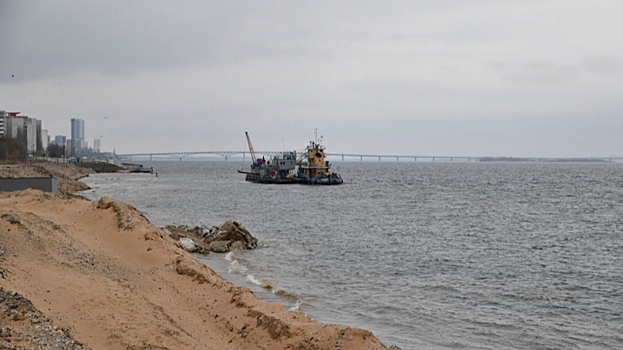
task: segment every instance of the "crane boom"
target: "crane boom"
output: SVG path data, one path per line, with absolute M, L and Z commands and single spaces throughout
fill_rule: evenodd
M 257 161 L 255 154 L 250 138 L 248 134 L 249 133 L 245 131 L 245 133 L 248 144 L 249 149 L 253 164 Z

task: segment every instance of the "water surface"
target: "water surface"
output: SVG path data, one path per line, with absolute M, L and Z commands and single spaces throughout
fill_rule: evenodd
M 236 171 L 242 164 L 231 162 L 165 162 L 145 163 L 156 168 L 159 176 L 129 174 L 98 174 L 85 180 L 94 189 L 86 193 L 90 197 L 112 196 L 138 207 L 155 224 L 219 225 L 228 220 L 239 220 L 261 243 L 259 250 L 211 255 L 202 260 L 235 283 L 252 288 L 261 297 L 280 302 L 319 321 L 367 328 L 385 342 L 409 349 L 623 349 L 623 164 L 467 163 L 367 162 L 335 163 L 334 170 L 341 173 L 346 183 L 341 186 L 267 185 L 248 183 Z

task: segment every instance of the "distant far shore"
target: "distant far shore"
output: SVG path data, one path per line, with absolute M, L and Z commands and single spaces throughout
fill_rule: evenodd
M 562 162 L 585 163 L 608 163 L 610 162 L 604 159 L 582 158 L 532 158 L 510 157 L 483 157 L 478 159 L 481 162 Z
M 623 157 L 612 156 L 611 158 L 607 157 L 508 157 L 504 156 L 494 157 L 450 156 L 428 156 L 388 155 L 346 156 L 342 159 L 341 155 L 332 154 L 326 156 L 333 164 L 342 162 L 357 163 L 363 162 L 376 163 L 380 161 L 385 162 L 395 162 L 426 163 L 430 162 L 453 163 L 458 163 L 499 162 L 539 162 L 554 163 L 558 162 L 567 163 L 600 163 L 623 162 Z M 142 164 L 164 162 L 223 162 L 238 163 L 242 162 L 247 166 L 251 163 L 250 159 L 236 156 L 231 156 L 227 159 L 213 156 L 189 156 L 179 159 L 163 156 L 155 156 L 151 158 L 145 156 L 141 157 L 132 157 L 132 162 Z

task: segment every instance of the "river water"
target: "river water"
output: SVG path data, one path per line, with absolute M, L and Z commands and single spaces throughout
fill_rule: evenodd
M 267 185 L 248 183 L 235 171 L 242 166 L 239 162 L 182 162 L 144 163 L 155 168 L 159 176 L 140 174 L 97 174 L 84 180 L 93 189 L 84 193 L 89 198 L 111 196 L 136 206 L 155 224 L 219 225 L 228 220 L 237 220 L 259 239 L 260 247 L 253 251 L 238 251 L 232 254 L 211 254 L 201 260 L 233 282 L 253 289 L 260 297 L 280 302 L 323 323 L 337 323 L 369 329 L 385 343 L 409 349 L 623 349 L 623 164 L 516 163 L 335 162 L 333 170 L 343 174 L 344 186 Z

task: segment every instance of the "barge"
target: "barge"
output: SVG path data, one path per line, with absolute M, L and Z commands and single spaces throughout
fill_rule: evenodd
M 246 174 L 245 180 L 250 182 L 272 184 L 297 184 L 320 185 L 335 185 L 342 184 L 343 180 L 339 174 L 330 171 L 331 164 L 325 158 L 325 148 L 317 141 L 311 141 L 303 153 L 298 157 L 295 151 L 276 154 L 271 161 L 264 158 L 257 158 L 247 131 L 245 133 L 250 153 L 253 161 L 249 170 L 238 170 L 239 173 Z M 295 168 L 298 164 L 298 170 Z
M 301 183 L 301 180 L 297 177 L 295 173 L 297 157 L 296 152 L 285 152 L 275 155 L 272 160 L 267 160 L 263 157 L 257 159 L 249 136 L 246 131 L 245 133 L 249 149 L 253 162 L 249 170 L 238 170 L 239 173 L 246 174 L 245 180 L 256 183 L 279 184 L 292 184 Z

